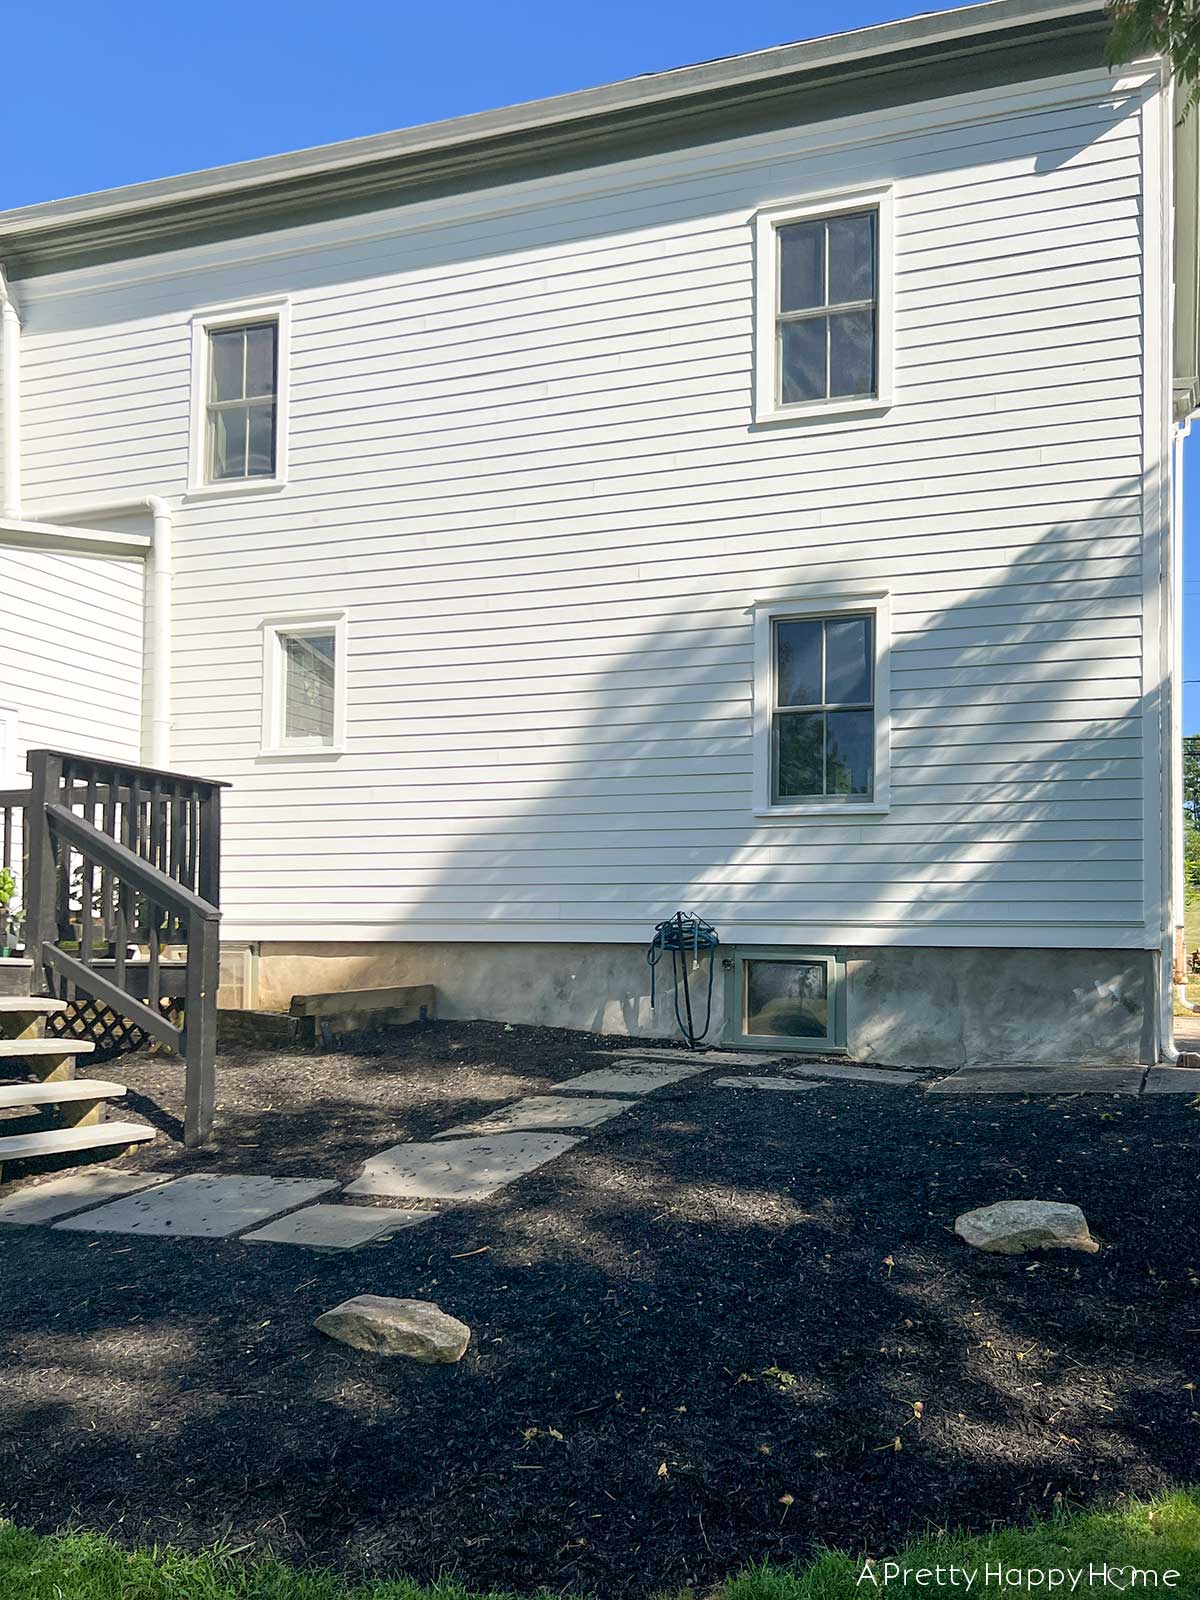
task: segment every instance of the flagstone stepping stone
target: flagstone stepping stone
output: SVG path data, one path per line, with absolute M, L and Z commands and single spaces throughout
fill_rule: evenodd
M 1139 1066 L 1092 1066 L 1068 1064 L 1027 1065 L 966 1067 L 930 1085 L 927 1092 L 931 1094 L 981 1094 L 1042 1095 L 1070 1093 L 1139 1094 L 1145 1069 Z
M 1033 1200 L 1002 1201 L 961 1215 L 954 1223 L 954 1232 L 972 1247 L 992 1253 L 1015 1254 L 1038 1248 L 1068 1248 L 1094 1254 L 1100 1247 L 1091 1234 L 1084 1214 L 1078 1206 L 1068 1203 Z
M 544 1165 L 581 1142 L 579 1137 L 555 1133 L 509 1133 L 395 1145 L 366 1161 L 362 1176 L 344 1190 L 349 1195 L 456 1201 L 484 1200 L 516 1179 Z
M 316 1318 L 315 1328 L 330 1337 L 359 1349 L 386 1354 L 401 1354 L 427 1364 L 452 1364 L 461 1359 L 470 1341 L 471 1331 L 466 1324 L 444 1312 L 434 1303 L 377 1296 L 366 1294 L 345 1301 Z
M 593 1054 L 620 1059 L 660 1062 L 697 1062 L 699 1070 L 720 1065 L 730 1065 L 743 1067 L 771 1065 L 785 1058 L 779 1055 L 747 1051 L 734 1052 L 717 1050 L 702 1050 L 694 1053 L 661 1047 L 646 1046 L 640 1049 L 626 1048 L 611 1050 L 596 1050 Z
M 75 1171 L 43 1183 L 27 1187 L 15 1193 L 0 1205 L 0 1224 L 24 1225 L 49 1223 L 71 1214 L 119 1197 L 165 1183 L 168 1175 L 148 1172 L 130 1172 L 100 1167 Z
M 919 1082 L 919 1074 L 891 1069 L 885 1069 L 840 1062 L 805 1062 L 789 1061 L 785 1070 L 788 1075 L 844 1081 L 851 1081 L 899 1086 L 911 1086 Z
M 353 1249 L 401 1230 L 420 1225 L 439 1214 L 432 1211 L 403 1211 L 374 1206 L 314 1204 L 293 1212 L 243 1236 L 243 1242 L 270 1243 L 302 1246 L 316 1250 L 338 1250 Z
M 199 1174 L 174 1179 L 146 1193 L 131 1195 L 54 1225 L 55 1229 L 187 1237 L 226 1237 L 315 1199 L 339 1186 L 333 1180 Z
M 636 1061 L 615 1069 L 599 1069 L 553 1085 L 552 1092 L 561 1095 L 582 1092 L 606 1095 L 646 1094 L 700 1073 L 705 1068 L 694 1060 L 678 1066 L 655 1062 Z
M 637 1100 L 581 1099 L 546 1094 L 527 1097 L 471 1123 L 459 1126 L 437 1137 L 442 1138 L 476 1134 L 545 1130 L 550 1131 L 592 1128 L 634 1107 Z
M 1148 1094 L 1181 1094 L 1200 1095 L 1200 1070 L 1184 1066 L 1153 1066 L 1147 1073 L 1144 1092 Z
M 715 1086 L 759 1090 L 778 1090 L 796 1093 L 814 1090 L 822 1086 L 818 1083 L 797 1081 L 793 1078 L 777 1077 L 727 1077 L 714 1080 Z

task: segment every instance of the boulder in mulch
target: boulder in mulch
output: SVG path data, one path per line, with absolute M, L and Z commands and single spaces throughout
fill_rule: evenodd
M 956 1219 L 954 1231 L 972 1247 L 993 1253 L 1018 1254 L 1032 1249 L 1065 1248 L 1095 1253 L 1100 1247 L 1091 1234 L 1084 1214 L 1079 1207 L 1068 1203 L 1032 1200 L 998 1202 L 963 1214 Z
M 378 1353 L 404 1355 L 426 1364 L 455 1363 L 464 1355 L 471 1336 L 470 1328 L 432 1303 L 361 1294 L 345 1301 L 318 1317 L 313 1325 L 321 1332 L 356 1348 Z

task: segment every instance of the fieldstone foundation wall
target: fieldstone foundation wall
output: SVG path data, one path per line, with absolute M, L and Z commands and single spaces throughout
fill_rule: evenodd
M 848 1041 L 852 1057 L 900 1065 L 949 1067 L 994 1062 L 1147 1062 L 1157 1060 L 1155 1013 L 1157 951 L 862 948 L 846 950 Z M 659 969 L 658 1008 L 651 1010 L 645 947 L 628 945 L 512 943 L 262 943 L 253 954 L 254 994 L 241 1002 L 265 1009 L 286 1010 L 294 994 L 426 983 L 436 985 L 439 1018 L 506 1021 L 643 1037 L 670 1037 L 675 1033 L 669 961 Z M 717 970 L 710 1043 L 721 1041 L 723 1020 L 723 974 Z M 701 1012 L 707 974 L 703 963 L 692 981 Z

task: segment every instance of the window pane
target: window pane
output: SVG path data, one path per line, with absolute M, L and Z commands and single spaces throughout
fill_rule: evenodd
M 823 316 L 780 325 L 781 402 L 786 404 L 826 398 L 826 320 Z
M 237 407 L 210 413 L 209 421 L 211 436 L 211 477 L 216 480 L 241 477 L 245 475 L 247 416 L 246 408 Z
M 815 221 L 788 225 L 777 230 L 779 243 L 780 311 L 792 311 L 814 308 L 825 304 L 824 285 L 824 221 Z
M 828 250 L 829 304 L 875 299 L 875 216 L 871 214 L 830 218 L 828 225 Z
M 259 396 L 274 395 L 276 388 L 276 328 L 274 324 L 253 327 L 246 329 L 246 396 Z
M 828 972 L 824 962 L 749 960 L 744 963 L 745 981 L 745 1034 L 806 1038 L 828 1038 Z
M 861 704 L 872 702 L 872 618 L 863 616 L 829 620 L 826 624 L 826 657 L 824 702 L 828 704 Z
M 777 799 L 821 796 L 824 792 L 823 755 L 824 714 L 784 713 L 775 716 Z
M 873 770 L 874 717 L 871 711 L 832 711 L 827 714 L 827 792 L 832 795 L 870 796 L 872 792 Z
M 822 667 L 822 623 L 818 620 L 780 622 L 776 624 L 776 702 L 780 705 L 818 705 L 822 703 L 821 683 Z
M 281 637 L 285 655 L 284 733 L 285 739 L 317 739 L 326 744 L 333 743 L 334 721 L 334 635 L 286 636 Z
M 250 409 L 249 418 L 248 458 L 246 471 L 248 476 L 272 476 L 274 472 L 275 444 L 275 405 L 260 405 Z
M 829 318 L 830 338 L 829 356 L 830 396 L 868 396 L 875 392 L 874 313 L 869 310 L 834 315 Z
M 243 398 L 244 333 L 242 329 L 210 332 L 210 400 L 219 401 Z

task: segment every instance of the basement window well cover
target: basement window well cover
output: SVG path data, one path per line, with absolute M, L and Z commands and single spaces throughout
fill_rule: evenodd
M 737 1042 L 827 1051 L 845 1048 L 841 962 L 823 953 L 740 950 L 734 953 L 727 966 L 726 1012 L 728 1033 Z

